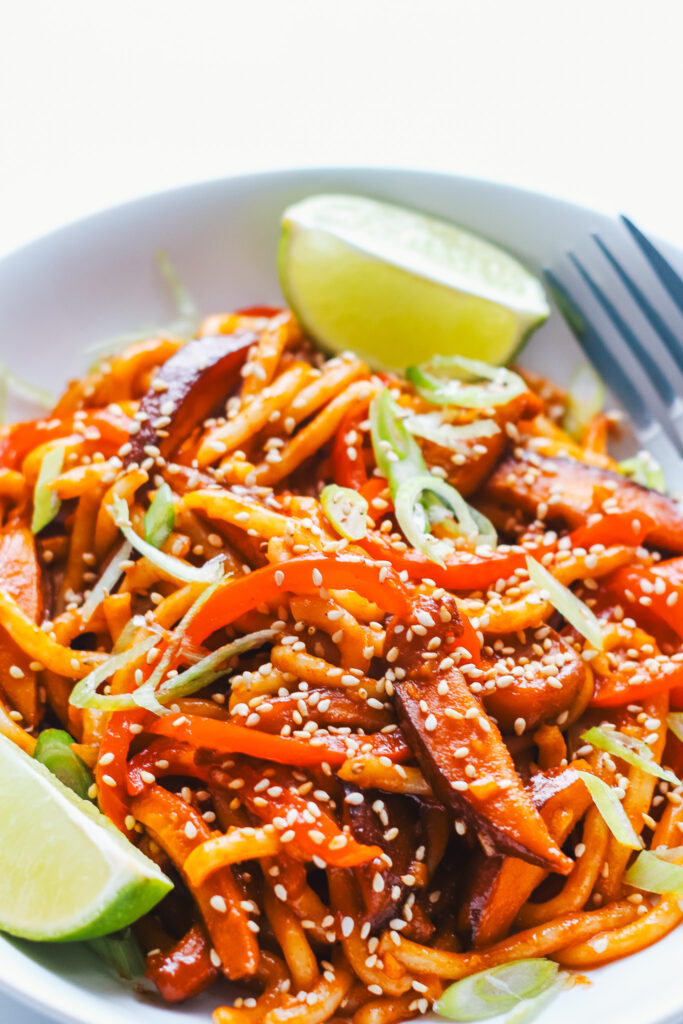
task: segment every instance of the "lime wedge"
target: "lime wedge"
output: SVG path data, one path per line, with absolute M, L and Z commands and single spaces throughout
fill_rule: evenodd
M 3 823 L 0 841 L 0 930 L 32 940 L 55 941 L 94 938 L 125 927 L 147 912 L 173 887 L 157 866 L 122 836 L 94 806 L 76 795 L 40 764 L 0 734 L 0 819 Z
M 304 329 L 326 349 L 336 353 L 351 348 L 376 368 L 401 369 L 437 354 L 458 354 L 496 364 L 508 363 L 532 331 L 549 315 L 549 307 L 541 285 L 516 259 L 492 244 L 456 226 L 412 211 L 359 196 L 320 194 L 289 207 L 284 213 L 278 260 L 281 286 L 288 302 Z

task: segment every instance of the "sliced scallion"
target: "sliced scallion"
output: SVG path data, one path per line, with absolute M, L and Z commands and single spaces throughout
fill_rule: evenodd
M 675 785 L 682 784 L 674 773 L 664 768 L 655 761 L 649 747 L 639 739 L 613 730 L 609 730 L 598 727 L 592 727 L 582 734 L 581 738 L 595 747 L 621 759 L 647 773 Z
M 153 499 L 144 517 L 145 540 L 155 548 L 160 548 L 168 538 L 175 525 L 175 512 L 172 493 L 170 486 L 164 482 L 157 490 Z
M 191 695 L 211 684 L 225 674 L 227 663 L 235 656 L 260 647 L 274 640 L 279 634 L 274 630 L 262 630 L 244 636 L 221 647 L 178 675 L 166 680 L 156 687 L 150 679 L 132 694 L 134 703 L 158 714 L 165 714 L 169 710 L 166 706 L 177 700 Z
M 617 841 L 627 847 L 638 850 L 642 850 L 642 844 L 626 814 L 616 791 L 601 779 L 589 772 L 577 771 L 578 776 L 583 780 L 589 791 L 592 799 L 600 814 Z
M 82 798 L 87 800 L 89 790 L 93 782 L 92 775 L 83 761 L 72 749 L 72 745 L 75 741 L 69 733 L 60 729 L 45 729 L 40 734 L 33 752 L 33 757 L 44 765 L 65 785 Z
M 332 484 L 325 487 L 320 495 L 320 500 L 323 511 L 327 519 L 339 535 L 351 541 L 361 540 L 367 534 L 367 520 L 368 504 L 366 499 L 360 494 L 352 489 Z
M 662 466 L 648 451 L 641 451 L 637 455 L 621 461 L 618 465 L 619 471 L 628 476 L 637 483 L 652 490 L 667 494 L 667 481 Z
M 667 715 L 667 723 L 668 727 L 673 733 L 679 741 L 683 742 L 683 712 L 672 712 Z
M 449 986 L 436 1003 L 434 1009 L 441 1016 L 460 1022 L 484 1020 L 512 1010 L 524 1001 L 533 999 L 554 984 L 558 971 L 558 964 L 543 958 L 529 958 L 508 963 L 468 976 Z
M 660 894 L 671 894 L 683 897 L 683 847 L 660 852 L 646 851 L 640 852 L 624 875 L 624 882 L 640 890 Z
M 128 981 L 132 981 L 144 976 L 145 964 L 143 956 L 131 929 L 128 928 L 122 931 L 90 940 L 86 944 L 99 957 L 121 978 Z
M 406 375 L 422 398 L 433 404 L 444 405 L 457 405 L 468 408 L 488 408 L 506 403 L 528 390 L 525 382 L 519 375 L 503 367 L 495 367 L 482 361 L 455 355 L 447 356 L 436 356 L 428 363 L 407 368 Z M 488 380 L 488 384 L 464 383 L 468 379 Z
M 493 437 L 501 433 L 500 427 L 493 419 L 481 419 L 463 424 L 442 423 L 442 412 L 433 412 L 407 416 L 404 422 L 411 434 L 453 451 L 465 453 L 468 449 L 467 442 Z
M 99 666 L 77 683 L 70 695 L 69 703 L 76 707 L 104 710 L 122 710 L 134 708 L 133 695 L 129 693 L 119 694 L 98 694 L 98 687 L 116 672 L 146 652 L 158 642 L 158 637 L 150 636 L 134 646 L 115 655 Z
M 105 570 L 100 578 L 87 596 L 80 610 L 82 621 L 86 623 L 105 598 L 112 592 L 122 574 L 121 564 L 129 559 L 132 552 L 132 546 L 128 541 L 124 540 L 115 552 Z
M 55 518 L 59 511 L 61 503 L 57 495 L 48 485 L 55 480 L 61 473 L 65 456 L 65 445 L 55 445 L 43 457 L 34 490 L 33 499 L 33 509 L 31 527 L 33 533 L 37 534 Z
M 463 533 L 468 539 L 473 540 L 478 537 L 478 527 L 469 507 L 457 490 L 438 477 L 425 473 L 403 481 L 397 489 L 394 500 L 397 521 L 408 541 L 418 550 L 442 566 L 444 557 L 453 551 L 453 545 L 428 533 L 429 518 L 425 519 L 424 508 L 420 500 L 423 494 L 435 494 L 444 505 L 448 507 L 456 518 Z
M 189 583 L 215 583 L 223 574 L 222 555 L 207 562 L 201 567 L 193 566 L 159 550 L 136 533 L 130 521 L 128 506 L 125 500 L 114 494 L 111 512 L 116 524 L 130 544 L 143 556 L 165 574 L 176 580 Z
M 604 650 L 604 639 L 602 629 L 599 621 L 591 609 L 570 590 L 558 581 L 553 575 L 531 556 L 527 556 L 526 561 L 530 579 L 540 588 L 547 593 L 548 599 L 555 609 L 583 636 L 587 639 L 591 646 L 597 650 Z

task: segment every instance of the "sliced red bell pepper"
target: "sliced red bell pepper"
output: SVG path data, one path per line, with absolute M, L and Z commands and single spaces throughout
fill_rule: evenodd
M 0 440 L 0 467 L 18 468 L 27 454 L 40 445 L 53 440 L 68 436 L 84 428 L 88 431 L 97 431 L 102 447 L 111 453 L 129 440 L 131 422 L 124 416 L 115 414 L 106 409 L 96 409 L 60 418 L 42 419 L 14 424 Z M 97 438 L 92 434 L 92 440 Z
M 619 596 L 625 609 L 637 619 L 642 618 L 646 621 L 654 615 L 668 625 L 679 638 L 683 640 L 683 584 L 678 582 L 683 560 L 675 559 L 651 568 L 625 566 L 615 571 L 605 582 L 609 590 Z
M 130 813 L 128 801 L 127 780 L 127 760 L 129 748 L 134 736 L 141 732 L 144 723 L 155 718 L 151 713 L 142 710 L 129 712 L 119 711 L 112 713 L 100 747 L 100 753 L 95 771 L 100 809 L 123 834 L 129 837 L 130 831 L 126 824 L 126 818 Z
M 445 560 L 445 566 L 441 567 L 413 548 L 398 551 L 384 534 L 374 531 L 358 543 L 375 559 L 389 561 L 397 571 L 406 571 L 412 579 L 432 578 L 437 585 L 454 590 L 485 589 L 503 578 L 509 578 L 518 568 L 526 568 L 527 554 L 539 559 L 546 554 L 557 549 L 558 542 L 527 549 L 502 552 L 497 550 L 486 556 L 470 555 L 453 555 Z M 587 548 L 599 543 L 609 546 L 615 544 L 640 545 L 654 527 L 654 520 L 645 514 L 630 512 L 608 514 L 593 523 L 581 527 L 569 534 L 571 547 Z
M 651 674 L 644 665 L 639 664 L 637 668 L 629 671 L 615 671 L 606 676 L 595 675 L 595 689 L 589 706 L 602 707 L 612 707 L 640 701 L 667 691 L 673 691 L 683 685 L 683 664 L 678 664 L 672 673 L 666 674 L 659 671 Z M 644 677 L 641 682 L 632 682 L 633 676 Z
M 194 925 L 173 947 L 165 952 L 157 952 L 147 957 L 145 976 L 154 983 L 162 996 L 168 1003 L 176 1003 L 192 997 L 200 993 L 218 977 L 218 971 L 211 959 L 212 945 L 201 925 Z
M 366 736 L 351 734 L 313 736 L 310 741 L 270 734 L 230 722 L 191 715 L 171 715 L 155 720 L 145 730 L 155 735 L 168 737 L 195 747 L 218 753 L 241 753 L 279 764 L 303 767 L 323 764 L 339 765 L 350 756 L 357 745 L 370 745 L 370 752 L 380 756 L 390 756 L 394 761 L 405 760 L 410 751 L 400 733 L 377 733 Z
M 134 756 L 128 763 L 127 788 L 129 795 L 135 796 L 142 792 L 150 782 L 143 778 L 142 773 L 147 772 L 157 778 L 169 775 L 186 776 L 208 781 L 208 772 L 205 766 L 197 764 L 195 759 L 196 749 L 170 739 L 160 738 Z
M 409 594 L 396 573 L 369 560 L 348 555 L 332 555 L 314 554 L 266 566 L 236 580 L 228 579 L 208 598 L 188 627 L 188 640 L 199 645 L 212 633 L 260 605 L 279 601 L 285 593 L 316 594 L 321 588 L 356 591 L 388 612 L 406 618 L 410 609 Z
M 250 317 L 262 317 L 271 319 L 284 312 L 283 308 L 263 305 L 256 305 L 236 310 L 236 315 Z
M 343 419 L 335 438 L 332 450 L 332 463 L 334 480 L 340 486 L 360 491 L 368 481 L 368 475 L 363 456 L 362 433 L 360 429 L 360 424 L 367 415 L 367 411 L 358 412 L 352 407 Z M 357 441 L 351 445 L 347 441 L 347 436 L 354 431 L 357 435 Z
M 257 817 L 269 823 L 275 823 L 277 819 L 286 819 L 288 828 L 294 832 L 294 838 L 287 844 L 289 854 L 309 861 L 315 856 L 336 867 L 353 867 L 382 856 L 382 847 L 362 844 L 341 830 L 331 817 L 321 809 L 315 801 L 308 800 L 288 788 L 288 780 L 284 773 L 274 775 L 271 788 L 267 791 L 265 801 L 257 799 L 261 794 L 254 788 L 263 778 L 258 772 L 245 766 L 240 766 L 239 773 L 246 785 L 238 792 L 250 811 Z M 274 793 L 279 788 L 280 794 Z

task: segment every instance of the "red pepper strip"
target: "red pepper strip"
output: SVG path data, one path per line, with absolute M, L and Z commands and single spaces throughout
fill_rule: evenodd
M 508 578 L 519 568 L 525 568 L 527 554 L 539 559 L 549 552 L 557 549 L 557 542 L 522 551 L 501 552 L 495 551 L 486 556 L 471 556 L 467 561 L 461 556 L 448 557 L 443 568 L 414 549 L 396 550 L 385 535 L 375 531 L 358 542 L 374 559 L 389 561 L 396 570 L 405 571 L 414 579 L 432 578 L 438 586 L 454 590 L 485 589 L 501 578 Z M 594 523 L 581 527 L 569 534 L 571 547 L 589 547 L 599 542 L 607 546 L 618 543 L 636 546 L 642 542 L 654 526 L 654 520 L 644 514 L 632 512 L 608 514 Z
M 195 747 L 218 753 L 240 753 L 281 764 L 303 767 L 322 764 L 339 765 L 350 756 L 349 747 L 369 745 L 373 754 L 389 756 L 396 761 L 406 759 L 410 752 L 402 735 L 377 733 L 366 736 L 359 736 L 355 734 L 337 735 L 324 734 L 324 740 L 314 735 L 311 742 L 270 734 L 230 722 L 193 715 L 172 715 L 158 719 L 147 727 L 146 732 L 180 741 Z
M 169 775 L 188 776 L 208 782 L 208 773 L 205 767 L 195 763 L 195 748 L 178 743 L 174 740 L 158 739 L 132 758 L 128 764 L 127 791 L 132 796 L 138 796 L 150 782 L 142 779 L 142 772 L 148 772 L 156 778 L 164 777 Z
M 176 1003 L 192 997 L 200 993 L 218 977 L 218 970 L 213 964 L 210 956 L 212 947 L 201 925 L 194 925 L 180 941 L 167 951 L 155 953 L 147 958 L 145 976 L 154 983 L 162 996 L 167 1002 Z
M 249 917 L 241 905 L 243 897 L 229 866 L 222 866 L 204 883 L 195 887 L 190 887 L 213 945 L 221 961 L 223 973 L 232 980 L 255 974 L 258 966 L 259 950 L 256 937 L 249 927 Z M 143 824 L 181 872 L 189 854 L 213 835 L 201 815 L 178 795 L 167 791 L 158 786 L 152 786 L 148 791 L 132 800 L 132 814 Z M 222 910 L 215 908 L 213 901 L 215 894 L 223 897 L 226 907 Z
M 641 678 L 645 677 L 647 669 L 641 664 L 630 672 L 616 671 L 605 677 L 595 675 L 595 690 L 589 706 L 600 707 L 612 707 L 640 701 L 667 691 L 672 691 L 672 705 L 675 688 L 680 688 L 683 683 L 683 664 L 677 664 L 675 670 L 669 674 L 658 672 L 652 676 L 648 673 L 642 682 L 632 683 L 632 677 L 636 675 Z
M 290 854 L 304 860 L 319 857 L 328 864 L 339 867 L 351 867 L 366 863 L 382 855 L 382 847 L 362 844 L 342 831 L 329 815 L 324 812 L 315 801 L 310 801 L 288 788 L 288 779 L 275 775 L 273 782 L 282 792 L 275 797 L 268 791 L 266 804 L 256 798 L 261 794 L 253 788 L 263 779 L 261 774 L 247 767 L 239 767 L 239 774 L 246 784 L 239 792 L 250 812 L 260 819 L 272 824 L 278 819 L 287 819 L 287 829 L 294 831 L 294 838 L 287 845 Z M 293 810 L 298 817 L 291 822 Z
M 660 563 L 653 567 L 652 572 L 657 576 L 661 576 L 675 586 L 683 586 L 683 557 L 678 557 Z
M 127 760 L 129 747 L 134 737 L 146 721 L 152 721 L 154 717 L 151 713 L 142 710 L 127 712 L 120 711 L 112 713 L 100 747 L 100 754 L 95 771 L 99 805 L 102 812 L 125 836 L 130 837 L 130 831 L 126 824 L 126 819 L 130 814 L 127 798 Z
M 388 612 L 405 618 L 410 612 L 409 594 L 396 573 L 369 560 L 351 556 L 314 554 L 266 566 L 236 580 L 228 579 L 208 598 L 189 626 L 187 633 L 189 641 L 199 645 L 211 634 L 262 604 L 279 602 L 284 593 L 317 594 L 321 588 L 356 591 Z
M 640 611 L 648 618 L 652 613 L 662 620 L 683 640 L 683 585 L 676 582 L 679 570 L 678 566 L 671 568 L 667 574 L 666 562 L 654 569 L 625 566 L 615 571 L 605 582 L 609 590 L 619 595 L 626 610 L 633 613 L 636 620 Z M 642 606 L 638 600 L 645 595 L 648 604 Z
M 17 468 L 28 453 L 41 444 L 70 435 L 82 427 L 98 430 L 100 441 L 110 449 L 117 449 L 129 440 L 130 421 L 122 416 L 117 416 L 105 409 L 98 409 L 61 418 L 43 419 L 18 423 L 11 426 L 7 434 L 0 439 L 0 466 L 8 468 Z
M 359 429 L 359 425 L 367 415 L 367 411 L 357 412 L 352 407 L 343 418 L 335 438 L 332 451 L 332 463 L 334 480 L 338 485 L 360 491 L 368 481 L 368 476 L 363 456 L 362 433 Z M 347 443 L 346 438 L 351 431 L 356 431 L 359 440 L 351 445 Z M 351 450 L 355 455 L 350 455 Z
M 600 543 L 606 546 L 622 545 L 629 546 L 639 546 L 656 527 L 656 522 L 652 517 L 643 512 L 620 512 L 607 514 L 594 522 L 579 527 L 570 534 L 572 548 L 580 547 L 587 548 Z

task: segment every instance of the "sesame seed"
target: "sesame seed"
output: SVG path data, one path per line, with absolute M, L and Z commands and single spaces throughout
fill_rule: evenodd
M 209 902 L 213 909 L 220 913 L 225 913 L 227 910 L 227 905 L 225 899 L 220 895 L 216 894 L 211 897 Z
M 347 938 L 351 935 L 354 929 L 355 923 L 353 918 L 349 916 L 342 917 L 341 926 L 341 931 L 343 936 Z
M 117 783 L 115 779 L 109 775 L 107 774 L 102 776 L 102 782 L 107 786 L 111 788 L 116 787 Z

